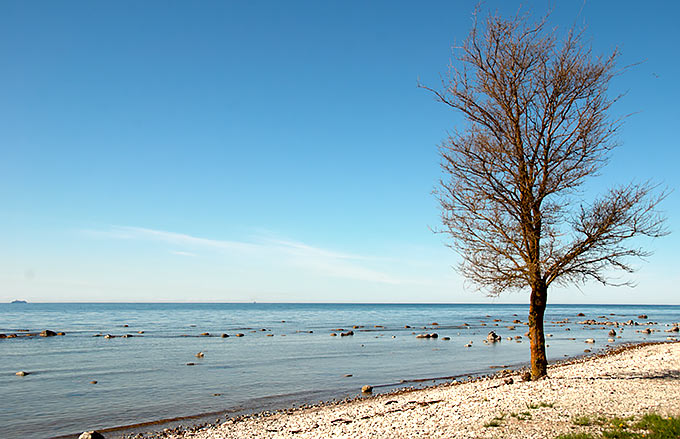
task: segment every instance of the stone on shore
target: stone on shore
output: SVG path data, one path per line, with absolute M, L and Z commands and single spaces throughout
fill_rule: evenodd
M 94 431 L 86 431 L 81 434 L 78 439 L 105 439 L 105 436 L 98 432 L 93 430 Z

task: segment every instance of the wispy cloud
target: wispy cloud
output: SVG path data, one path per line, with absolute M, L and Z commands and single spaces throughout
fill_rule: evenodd
M 194 253 L 183 251 L 171 251 L 170 253 L 175 255 L 191 257 L 195 257 L 198 256 Z
M 371 262 L 375 262 L 378 259 L 360 255 L 335 251 L 314 246 L 301 242 L 265 236 L 259 236 L 251 241 L 243 241 L 212 239 L 181 233 L 158 230 L 140 227 L 122 226 L 113 226 L 107 230 L 83 230 L 86 234 L 100 238 L 153 241 L 170 244 L 182 250 L 171 250 L 172 254 L 184 256 L 196 256 L 201 249 L 218 251 L 230 254 L 268 258 L 283 263 L 329 276 L 389 284 L 402 284 L 404 280 L 369 266 Z

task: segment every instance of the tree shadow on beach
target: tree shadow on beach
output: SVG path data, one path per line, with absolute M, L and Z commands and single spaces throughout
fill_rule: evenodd
M 575 379 L 596 380 L 627 379 L 638 379 L 661 380 L 680 380 L 680 370 L 664 369 L 666 370 L 656 371 L 646 373 L 642 372 L 625 372 L 593 377 L 580 377 Z

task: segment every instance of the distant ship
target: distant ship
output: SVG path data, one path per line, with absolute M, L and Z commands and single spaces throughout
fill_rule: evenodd
M 28 302 L 24 300 L 14 300 L 10 303 L 15 304 L 25 304 Z

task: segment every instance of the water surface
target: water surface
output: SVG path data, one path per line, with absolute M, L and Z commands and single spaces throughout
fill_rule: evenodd
M 0 333 L 18 333 L 19 329 L 65 331 L 66 336 L 0 339 L 0 438 L 44 438 L 104 428 L 209 412 L 253 410 L 355 395 L 362 385 L 394 384 L 406 380 L 491 372 L 490 366 L 525 364 L 530 352 L 525 327 L 511 323 L 516 319 L 526 322 L 527 305 L 297 304 L 28 304 L 0 304 Z M 627 341 L 664 340 L 668 336 L 666 324 L 680 320 L 680 306 L 603 305 L 549 305 L 545 322 L 571 319 L 567 325 L 547 324 L 549 360 L 555 360 Z M 616 343 L 607 343 L 609 327 L 579 325 L 574 322 L 603 316 L 613 321 L 657 321 L 659 332 L 648 335 L 635 332 L 642 327 L 625 327 Z M 501 342 L 490 346 L 482 343 L 490 329 L 504 337 Z M 333 329 L 354 330 L 353 337 L 329 336 Z M 438 333 L 438 339 L 417 339 L 413 333 Z M 95 334 L 132 335 L 135 337 L 106 339 Z M 585 338 L 596 338 L 596 345 L 585 345 Z M 14 376 L 20 370 L 31 372 L 27 377 Z M 521 335 L 520 342 L 505 339 Z M 647 314 L 649 319 L 637 319 L 640 314 Z M 194 357 L 199 351 L 205 354 L 204 358 Z

